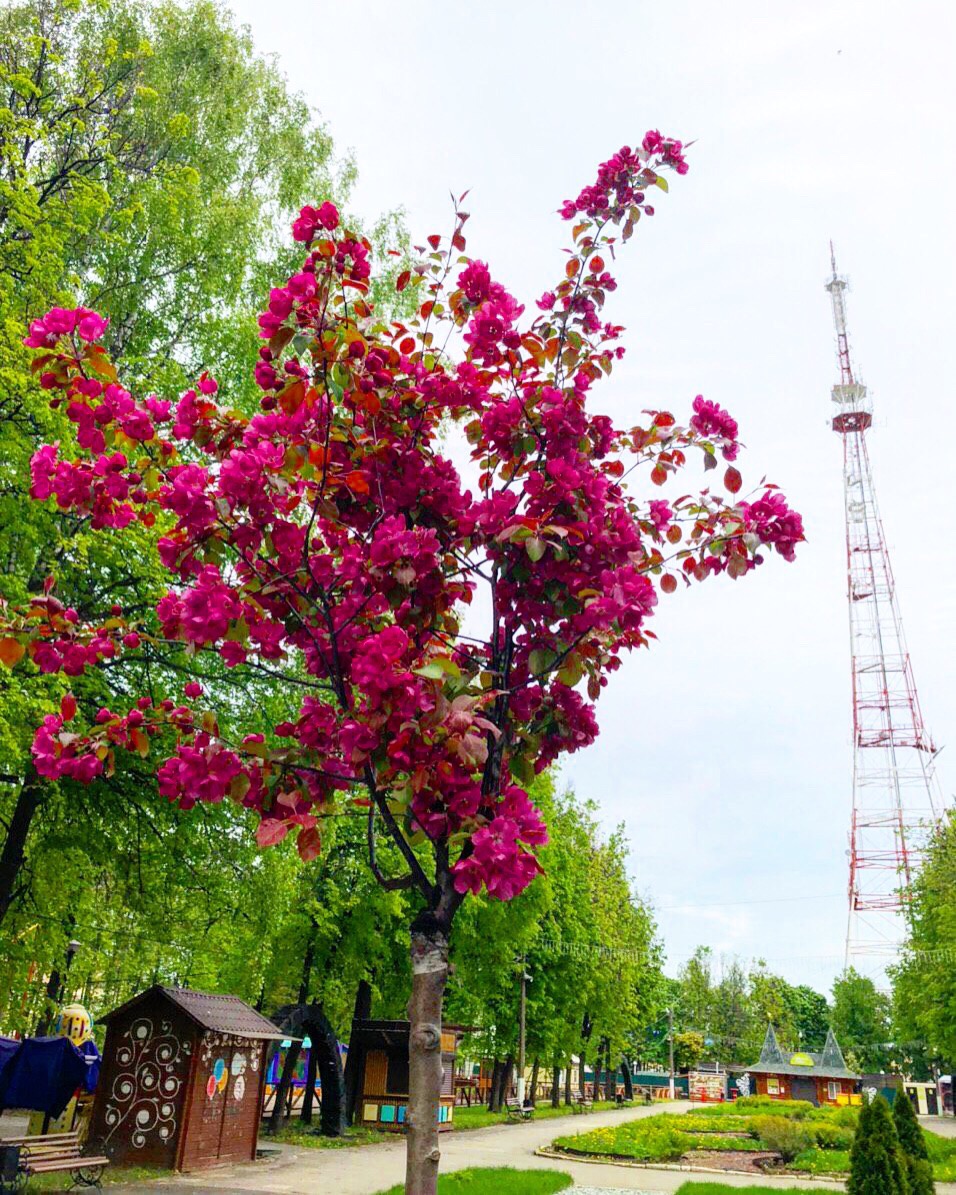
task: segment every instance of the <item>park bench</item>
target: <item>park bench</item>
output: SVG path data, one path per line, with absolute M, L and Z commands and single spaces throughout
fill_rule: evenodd
M 48 1174 L 68 1173 L 72 1181 L 69 1189 L 79 1186 L 100 1188 L 102 1171 L 110 1162 L 105 1156 L 84 1156 L 77 1131 L 41 1136 L 18 1136 L 0 1139 L 0 1195 L 23 1190 L 31 1177 Z
M 583 1114 L 593 1111 L 593 1100 L 580 1093 L 576 1093 L 572 1095 L 571 1107 L 574 1114 Z
M 516 1097 L 506 1099 L 505 1104 L 506 1113 L 509 1121 L 528 1121 L 533 1119 L 535 1108 L 530 1105 L 523 1105 Z

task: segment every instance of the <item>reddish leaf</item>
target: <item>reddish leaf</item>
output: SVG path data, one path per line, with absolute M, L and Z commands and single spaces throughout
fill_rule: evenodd
M 652 471 L 650 476 L 653 483 L 659 486 L 664 484 L 667 479 L 667 470 L 663 465 L 657 464 Z
M 25 653 L 25 648 L 15 638 L 5 638 L 0 641 L 0 661 L 9 668 L 13 668 L 18 661 L 22 658 Z
M 672 574 L 666 574 L 661 578 L 660 585 L 662 591 L 669 594 L 675 592 L 677 588 L 677 580 Z
M 729 466 L 726 471 L 724 477 L 724 485 L 729 492 L 735 494 L 741 489 L 742 481 L 742 477 L 739 471 L 733 466 Z
M 409 354 L 414 351 L 416 341 L 411 337 L 407 337 L 400 342 L 399 349 L 402 354 Z
M 353 471 L 346 475 L 344 479 L 346 484 L 353 493 L 364 495 L 368 495 L 370 491 L 368 483 L 363 474 L 359 471 Z
M 61 716 L 65 722 L 69 722 L 74 718 L 77 708 L 76 698 L 71 693 L 67 693 L 61 699 L 60 708 Z
M 316 827 L 302 829 L 298 836 L 296 845 L 299 856 L 304 862 L 309 862 L 318 857 L 321 852 L 321 837 Z
M 426 238 L 429 244 L 433 250 L 437 250 L 441 243 L 441 236 L 437 234 L 432 234 Z
M 404 290 L 411 278 L 410 271 L 404 270 L 398 277 L 396 281 L 396 291 L 400 292 Z
M 256 830 L 256 839 L 258 846 L 265 848 L 276 844 L 286 837 L 288 830 L 288 824 L 277 818 L 263 818 Z

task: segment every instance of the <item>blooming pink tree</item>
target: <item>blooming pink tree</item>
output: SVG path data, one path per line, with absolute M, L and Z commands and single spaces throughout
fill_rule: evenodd
M 182 807 L 231 799 L 253 810 L 263 848 L 294 832 L 303 859 L 320 853 L 322 818 L 346 804 L 366 808 L 369 863 L 380 884 L 416 890 L 421 908 L 411 927 L 412 967 L 408 1191 L 434 1193 L 437 1176 L 441 1012 L 452 918 L 470 891 L 510 900 L 534 879 L 546 829 L 525 788 L 535 773 L 596 738 L 595 703 L 626 649 L 648 645 L 657 596 L 722 573 L 741 578 L 771 549 L 792 560 L 802 521 L 772 486 L 740 501 L 737 423 L 700 396 L 683 426 L 665 411 L 647 411 L 623 428 L 590 409 L 593 388 L 622 356 L 621 331 L 603 312 L 615 284 L 607 266 L 641 219 L 654 214 L 647 194 L 668 188 L 662 171 L 687 172 L 680 143 L 650 131 L 637 150 L 625 148 L 601 165 L 595 182 L 561 207 L 572 241 L 561 277 L 530 317 L 483 262 L 464 257 L 466 213 L 457 209 L 450 241 L 434 235 L 397 289 L 414 288 L 416 314 L 405 323 L 377 317 L 367 297 L 371 267 L 368 241 L 342 227 L 333 204 L 304 208 L 292 229 L 305 254 L 301 269 L 270 293 L 256 371 L 262 410 L 249 419 L 230 409 L 207 374 L 176 402 L 124 390 L 100 342 L 105 324 L 93 311 L 54 309 L 30 328 L 40 382 L 76 425 L 77 455 L 48 444 L 33 457 L 33 493 L 115 535 L 135 519 L 162 529 L 157 551 L 174 580 L 152 619 L 136 624 L 121 614 L 89 627 L 48 592 L 25 611 L 9 613 L 0 658 L 10 662 L 26 650 L 39 670 L 74 675 L 115 656 L 183 643 L 200 677 L 207 652 L 302 696 L 293 718 L 236 742 L 225 739 L 198 679 L 186 685 L 183 700 L 142 698 L 128 711 L 101 710 L 82 727 L 72 697 L 38 729 L 33 750 L 39 773 L 90 782 L 114 766 L 117 752 L 156 753 L 159 790 Z M 642 498 L 676 479 L 693 452 L 723 485 L 692 496 Z M 467 484 L 441 448 L 453 424 L 467 437 L 475 476 Z

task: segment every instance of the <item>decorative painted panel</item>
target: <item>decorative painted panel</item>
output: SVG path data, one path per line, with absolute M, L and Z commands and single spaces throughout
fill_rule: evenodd
M 141 1016 L 132 1021 L 122 1033 L 115 1054 L 115 1070 L 106 1098 L 103 1116 L 105 1131 L 102 1143 L 108 1149 L 114 1137 L 127 1141 L 135 1149 L 171 1145 L 180 1127 L 177 1118 L 181 1111 L 180 1093 L 188 1075 L 192 1045 L 188 1038 L 178 1036 L 170 1020 Z

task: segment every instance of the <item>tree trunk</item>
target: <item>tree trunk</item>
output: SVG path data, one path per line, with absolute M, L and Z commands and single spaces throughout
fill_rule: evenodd
M 510 1096 L 510 1092 L 513 1080 L 515 1062 L 513 1055 L 509 1055 L 504 1064 L 500 1077 L 500 1083 L 496 1111 L 500 1111 L 505 1102 Z
M 620 1067 L 624 1088 L 624 1098 L 628 1101 L 633 1101 L 633 1084 L 629 1060 L 625 1055 L 621 1060 Z
M 537 1100 L 537 1092 L 540 1064 L 540 1058 L 536 1055 L 533 1060 L 530 1087 L 530 1103 L 532 1107 L 536 1106 Z M 528 1102 L 527 1096 L 525 1101 Z
M 497 1110 L 495 1104 L 499 1085 L 500 1069 L 503 1064 L 499 1059 L 495 1058 L 493 1064 L 488 1096 L 488 1108 L 489 1112 L 494 1112 Z
M 604 1055 L 605 1089 L 606 1099 L 613 1102 L 616 1098 L 616 1070 L 612 1069 L 610 1040 L 606 1040 Z
M 283 1114 L 283 1108 L 290 1090 L 296 1064 L 301 1048 L 301 1041 L 292 1040 L 288 1049 L 275 1095 L 275 1099 L 268 1126 L 269 1135 L 274 1136 L 281 1126 Z
M 407 1131 L 406 1195 L 436 1195 L 440 1154 L 438 1121 L 442 1075 L 441 1031 L 443 997 L 448 973 L 448 929 L 433 913 L 425 912 L 416 919 L 411 928 L 411 953 L 412 989 L 409 1004 L 409 1101 L 406 1121 Z
M 568 1059 L 565 1071 L 564 1096 L 564 1102 L 566 1106 L 570 1106 L 572 1102 L 572 1076 L 573 1066 L 572 1061 Z
M 0 855 L 0 924 L 8 912 L 18 892 L 18 881 L 24 863 L 26 844 L 32 822 L 42 800 L 44 788 L 31 766 L 27 771 L 26 779 L 20 789 Z
M 362 1048 L 354 1041 L 354 1034 L 350 1034 L 350 1046 L 346 1059 L 344 1074 L 345 1096 L 345 1114 L 348 1125 L 353 1122 L 358 1098 L 358 1079 L 363 1070 Z M 352 1028 L 354 1029 L 356 1021 L 365 1020 L 370 1018 L 372 990 L 368 981 L 362 978 L 357 987 L 353 1011 Z
M 556 1066 L 552 1068 L 551 1105 L 556 1110 L 560 1105 L 560 1068 Z
M 581 1039 L 581 1047 L 579 1067 L 579 1088 L 581 1096 L 586 1098 L 586 1051 L 593 1029 L 593 1024 L 588 1013 L 585 1013 L 582 1020 Z

